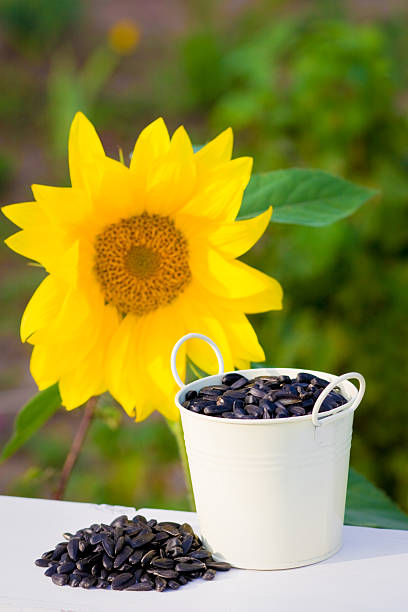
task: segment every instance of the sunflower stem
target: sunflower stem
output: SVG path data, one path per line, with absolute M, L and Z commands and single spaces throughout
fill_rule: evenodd
M 54 496 L 54 499 L 59 500 L 63 498 L 65 490 L 74 467 L 81 450 L 89 428 L 94 416 L 96 406 L 98 399 L 97 395 L 89 399 L 85 406 L 84 412 L 78 429 L 74 437 L 63 467 L 57 489 Z
M 176 440 L 183 469 L 188 498 L 188 502 L 190 507 L 190 510 L 195 512 L 196 509 L 195 504 L 193 491 L 191 477 L 186 450 L 181 422 L 180 417 L 176 422 L 169 419 L 165 419 L 170 430 L 173 434 Z

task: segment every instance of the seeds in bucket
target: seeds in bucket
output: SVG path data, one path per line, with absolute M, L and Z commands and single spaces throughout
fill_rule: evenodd
M 154 519 L 147 520 L 143 515 L 137 515 L 130 521 L 125 514 L 113 520 L 110 525 L 102 523 L 78 530 L 74 535 L 67 532 L 62 535 L 68 541 L 57 544 L 55 549 L 46 552 L 34 563 L 40 567 L 46 567 L 45 575 L 51 578 L 55 585 L 88 588 L 111 588 L 115 590 L 140 591 L 176 589 L 199 577 L 208 581 L 214 578 L 216 571 L 227 571 L 232 567 L 227 563 L 213 560 L 211 553 L 203 547 L 202 542 L 188 523 L 158 522 Z
M 310 373 L 301 372 L 293 379 L 286 375 L 274 376 L 259 376 L 250 380 L 241 374 L 232 372 L 224 375 L 221 385 L 206 386 L 198 391 L 192 390 L 187 392 L 183 403 L 184 407 L 194 412 L 219 418 L 246 419 L 278 419 L 311 414 L 315 403 L 320 394 L 329 382 Z M 319 412 L 326 412 L 346 403 L 347 401 L 340 392 L 332 390 L 324 400 Z

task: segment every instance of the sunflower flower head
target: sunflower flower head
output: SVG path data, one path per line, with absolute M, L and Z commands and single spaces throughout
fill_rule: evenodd
M 271 215 L 271 208 L 257 217 L 242 221 L 235 221 L 251 173 L 252 159 L 245 157 L 232 160 L 232 132 L 229 128 L 195 153 L 185 129 L 180 126 L 170 138 L 163 119 L 157 119 L 139 134 L 129 168 L 106 155 L 95 129 L 82 113 L 78 113 L 72 123 L 69 140 L 69 165 L 72 188 L 63 188 L 33 185 L 34 202 L 9 205 L 1 209 L 21 230 L 5 240 L 10 248 L 43 266 L 47 274 L 29 302 L 21 320 L 21 339 L 33 345 L 30 367 L 32 375 L 41 390 L 58 381 L 63 404 L 69 411 L 92 397 L 108 390 L 132 418 L 143 420 L 156 408 L 170 419 L 178 419 L 178 412 L 172 401 L 176 389 L 170 370 L 170 356 L 173 345 L 184 334 L 194 331 L 210 336 L 220 347 L 227 370 L 249 367 L 250 361 L 264 361 L 264 353 L 245 314 L 281 308 L 282 291 L 278 281 L 236 259 L 252 247 L 265 230 Z M 198 340 L 192 340 L 179 351 L 179 373 L 183 376 L 187 354 L 203 371 L 214 372 L 215 362 L 210 347 Z

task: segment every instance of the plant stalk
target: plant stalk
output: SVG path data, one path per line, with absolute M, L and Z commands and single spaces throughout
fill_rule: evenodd
M 81 450 L 89 428 L 93 418 L 98 398 L 97 396 L 92 396 L 85 405 L 84 413 L 78 429 L 74 437 L 63 467 L 57 489 L 54 496 L 54 499 L 59 500 L 63 498 L 65 490 L 74 467 Z
M 169 428 L 173 434 L 176 440 L 182 465 L 183 469 L 189 504 L 191 511 L 195 512 L 196 509 L 195 504 L 193 491 L 191 477 L 186 450 L 181 422 L 181 419 L 174 421 L 166 419 Z

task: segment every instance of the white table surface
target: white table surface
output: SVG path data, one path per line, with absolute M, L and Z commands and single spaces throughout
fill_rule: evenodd
M 306 567 L 277 571 L 248 571 L 234 569 L 226 573 L 219 572 L 211 583 L 197 579 L 176 591 L 163 592 L 129 592 L 77 589 L 57 586 L 43 574 L 44 569 L 34 566 L 34 560 L 61 541 L 63 531 L 73 532 L 94 523 L 109 522 L 119 514 L 127 514 L 131 518 L 136 512 L 134 508 L 0 496 L 0 610 L 27 612 L 42 610 L 64 612 L 126 612 L 132 610 L 170 612 L 194 611 L 217 612 L 309 612 L 407 612 L 408 605 L 408 531 L 387 530 L 345 526 L 344 531 L 344 545 L 341 551 L 328 560 Z M 198 531 L 197 518 L 194 513 L 140 508 L 138 512 L 150 518 L 188 522 Z

